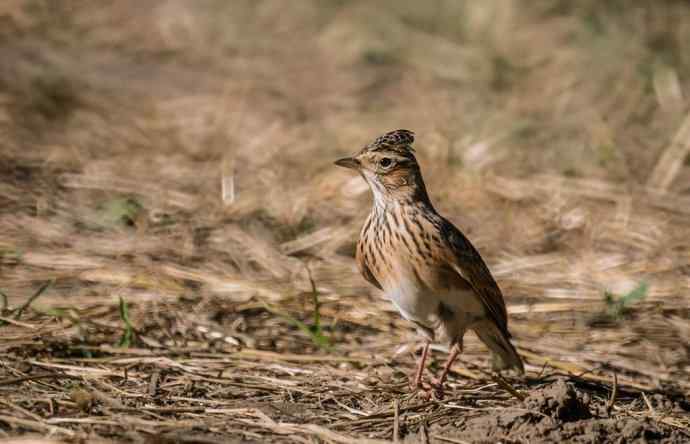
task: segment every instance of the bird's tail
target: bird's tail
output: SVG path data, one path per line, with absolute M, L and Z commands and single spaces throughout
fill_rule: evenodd
M 474 329 L 480 339 L 489 349 L 492 353 L 492 368 L 496 371 L 512 368 L 519 372 L 520 374 L 524 374 L 524 366 L 522 361 L 515 348 L 510 341 L 508 335 L 500 329 L 490 320 L 484 320 L 477 324 Z

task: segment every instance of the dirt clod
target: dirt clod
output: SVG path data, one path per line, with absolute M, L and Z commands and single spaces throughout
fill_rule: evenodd
M 680 432 L 670 427 L 666 427 L 646 416 L 634 417 L 620 414 L 611 418 L 598 416 L 592 412 L 603 411 L 598 404 L 605 403 L 604 399 L 592 398 L 589 393 L 579 390 L 570 382 L 560 379 L 547 385 L 532 389 L 531 393 L 524 403 L 524 408 L 510 407 L 500 410 L 486 411 L 459 424 L 439 427 L 434 432 L 447 437 L 455 436 L 469 442 L 487 443 L 492 442 L 519 442 L 542 443 L 570 442 L 577 443 L 636 443 L 659 442 L 671 444 L 687 442 L 687 438 Z
M 559 380 L 554 383 L 541 390 L 536 391 L 525 400 L 525 405 L 532 410 L 536 410 L 550 417 L 563 422 L 568 422 L 591 418 L 589 408 L 585 400 L 585 396 L 578 394 L 572 384 L 567 383 L 563 380 Z

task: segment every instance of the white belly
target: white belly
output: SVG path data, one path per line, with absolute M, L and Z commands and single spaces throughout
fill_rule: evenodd
M 475 322 L 486 315 L 480 299 L 469 289 L 459 290 L 432 291 L 409 275 L 413 279 L 407 278 L 398 279 L 384 283 L 385 293 L 404 318 L 439 334 L 441 340 L 461 336 L 465 330 Z M 441 316 L 441 303 L 445 306 L 446 316 Z M 448 315 L 449 311 L 454 313 L 449 319 Z
M 440 300 L 437 295 L 431 293 L 420 287 L 417 283 L 407 279 L 401 279 L 386 288 L 385 293 L 404 318 L 411 321 L 414 321 L 426 326 L 432 326 L 438 322 L 438 311 Z

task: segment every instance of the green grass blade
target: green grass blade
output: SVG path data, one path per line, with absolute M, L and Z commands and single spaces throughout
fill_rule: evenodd
M 622 296 L 617 297 L 613 294 L 606 291 L 604 295 L 607 306 L 607 314 L 611 317 L 617 319 L 621 317 L 630 306 L 637 302 L 642 300 L 647 296 L 648 290 L 648 284 L 643 281 L 634 289 Z
M 41 286 L 23 305 L 18 308 L 14 316 L 14 320 L 18 320 L 25 310 L 30 307 L 31 304 L 39 297 L 51 286 L 55 283 L 55 279 L 48 281 Z
M 314 344 L 325 351 L 332 351 L 332 346 L 329 339 L 321 332 L 320 327 L 310 326 L 302 321 L 295 318 L 288 313 L 271 306 L 262 300 L 262 303 L 268 311 L 284 319 L 285 321 L 294 326 L 307 335 Z
M 125 299 L 120 296 L 119 299 L 119 311 L 120 317 L 124 325 L 124 330 L 122 335 L 118 343 L 118 347 L 124 348 L 128 348 L 131 346 L 134 336 L 134 329 L 131 323 L 129 316 L 129 312 L 128 305 L 125 300 Z
M 647 296 L 648 288 L 648 284 L 643 281 L 634 289 L 622 297 L 619 302 L 623 307 L 628 306 L 638 301 L 643 300 Z
M 0 313 L 4 313 L 8 306 L 8 297 L 4 292 L 0 291 L 0 297 L 2 300 L 2 305 L 0 308 Z

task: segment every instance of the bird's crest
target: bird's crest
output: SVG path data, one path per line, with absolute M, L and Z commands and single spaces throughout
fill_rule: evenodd
M 378 137 L 372 142 L 364 147 L 364 151 L 377 151 L 387 149 L 396 151 L 402 154 L 409 153 L 414 153 L 414 150 L 411 145 L 414 141 L 414 133 L 411 131 L 403 129 L 398 129 L 387 133 Z

